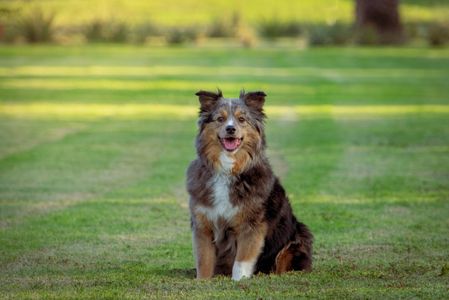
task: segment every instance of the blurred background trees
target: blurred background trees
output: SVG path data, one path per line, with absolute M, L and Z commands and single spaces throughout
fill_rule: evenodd
M 70 0 L 64 1 L 40 0 L 14 0 L 4 1 L 0 0 L 0 43 L 34 43 L 38 42 L 68 44 L 99 43 L 129 43 L 153 45 L 174 44 L 198 44 L 223 41 L 246 47 L 251 47 L 258 44 L 288 43 L 305 46 L 398 44 L 402 43 L 424 45 L 441 46 L 447 44 L 449 37 L 449 0 L 301 0 L 287 0 L 279 2 L 248 0 L 243 2 L 239 1 L 188 0 L 175 2 L 137 0 L 131 1 L 105 0 L 92 0 L 87 4 L 83 1 Z

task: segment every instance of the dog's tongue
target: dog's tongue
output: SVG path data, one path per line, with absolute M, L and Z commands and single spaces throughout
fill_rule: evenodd
M 232 138 L 226 138 L 224 139 L 223 140 L 223 144 L 224 148 L 228 151 L 233 151 L 238 148 L 238 147 L 240 144 L 240 139 Z

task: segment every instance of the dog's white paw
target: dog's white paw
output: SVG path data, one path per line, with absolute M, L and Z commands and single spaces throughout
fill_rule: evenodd
M 238 262 L 240 261 L 235 261 L 233 266 L 232 273 L 232 279 L 236 281 L 238 281 L 242 279 L 243 278 L 248 278 L 252 276 L 254 269 L 254 262 L 249 261 L 245 262 L 246 261 Z

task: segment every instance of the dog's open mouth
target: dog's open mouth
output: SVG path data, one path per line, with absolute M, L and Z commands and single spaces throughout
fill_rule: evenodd
M 240 146 L 242 139 L 240 138 L 230 137 L 226 137 L 228 138 L 221 138 L 220 140 L 222 144 L 225 149 L 226 150 L 231 152 L 235 150 Z

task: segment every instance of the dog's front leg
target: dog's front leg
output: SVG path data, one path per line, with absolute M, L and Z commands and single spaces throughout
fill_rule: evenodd
M 237 252 L 232 271 L 232 280 L 239 280 L 245 277 L 251 277 L 254 271 L 255 265 L 264 245 L 264 242 L 267 228 L 265 222 L 256 226 L 249 226 L 239 233 L 237 237 Z
M 216 259 L 215 247 L 213 243 L 213 233 L 206 228 L 193 228 L 193 243 L 194 253 L 196 257 L 196 261 L 197 279 L 211 278 L 214 274 L 215 263 Z

